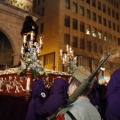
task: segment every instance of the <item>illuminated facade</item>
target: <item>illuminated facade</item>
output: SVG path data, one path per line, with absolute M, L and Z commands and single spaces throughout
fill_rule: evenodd
M 119 0 L 106 0 L 102 1 L 98 0 L 47 0 L 35 0 L 34 3 L 34 11 L 44 17 L 41 18 L 43 19 L 38 20 L 37 23 L 39 27 L 39 33 L 38 40 L 40 36 L 44 36 L 43 43 L 43 47 L 41 55 L 41 58 L 45 67 L 46 68 L 63 71 L 62 60 L 61 61 L 60 56 L 59 52 L 61 48 L 62 49 L 65 50 L 67 44 L 73 47 L 74 51 L 74 53 L 77 57 L 78 63 L 78 65 L 82 65 L 90 69 L 91 70 L 95 68 L 97 66 L 100 59 L 102 55 L 109 51 L 114 45 L 118 50 L 120 46 L 120 12 L 119 14 L 120 8 L 120 4 Z M 120 59 L 118 56 L 116 59 L 108 60 L 108 62 L 106 62 L 104 66 L 106 70 L 110 72 L 119 67 L 120 67 Z
M 7 66 L 9 67 L 13 66 L 18 65 L 18 64 L 20 60 L 20 51 L 22 44 L 22 37 L 20 33 L 23 26 L 23 22 L 24 22 L 26 16 L 31 15 L 35 21 L 40 17 L 36 15 L 31 13 L 26 10 L 19 8 L 14 5 L 13 4 L 16 1 L 12 2 L 11 2 L 12 4 L 9 3 L 11 1 L 9 0 L 3 0 L 1 1 L 0 2 L 0 16 L 1 14 L 0 23 L 0 69 L 4 69 L 6 65 Z M 22 0 L 20 1 L 22 2 L 28 1 L 29 3 L 29 0 Z M 18 0 L 17 2 L 19 1 L 21 0 Z
M 3 1 L 14 6 L 18 8 L 20 8 L 27 11 L 31 12 L 32 11 L 32 7 L 33 3 L 32 5 L 33 1 L 34 0 L 5 0 Z

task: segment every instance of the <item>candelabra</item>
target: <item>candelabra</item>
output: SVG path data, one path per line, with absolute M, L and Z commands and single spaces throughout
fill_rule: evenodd
M 61 48 L 60 52 L 60 56 L 62 60 L 63 65 L 68 67 L 68 73 L 72 74 L 75 70 L 76 68 L 77 60 L 77 56 L 74 56 L 73 52 L 72 47 L 67 45 L 66 48 L 66 52 L 63 52 Z
M 42 48 L 43 42 L 43 37 L 40 37 L 40 38 L 39 42 L 36 42 L 35 40 L 35 36 L 34 32 L 32 32 L 25 34 L 23 37 L 23 44 L 21 48 L 21 58 L 20 63 L 21 63 L 20 67 L 18 71 L 18 73 L 23 75 L 26 74 L 26 71 L 30 71 L 32 74 L 32 75 L 34 78 L 35 80 L 39 75 L 43 75 L 45 72 L 45 71 L 40 60 L 40 53 Z M 26 87 L 26 91 L 29 91 L 29 80 L 28 78 L 27 83 L 28 83 Z
M 38 44 L 38 42 L 34 42 L 34 32 L 33 31 L 29 33 L 24 35 L 23 38 L 23 44 L 21 48 L 21 56 L 23 60 L 24 58 L 26 53 L 27 53 L 32 57 L 37 59 L 36 56 L 37 58 L 40 54 L 43 43 L 42 41 L 42 37 L 41 36 Z M 30 36 L 28 39 L 29 34 Z

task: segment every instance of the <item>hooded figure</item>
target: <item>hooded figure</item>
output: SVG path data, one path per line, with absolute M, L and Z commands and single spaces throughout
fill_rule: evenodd
M 34 42 L 35 42 L 37 37 L 38 31 L 38 27 L 34 21 L 31 16 L 26 16 L 25 20 L 23 24 L 23 27 L 21 31 L 21 35 L 23 36 L 23 35 L 33 31 L 35 35 L 35 37 Z
M 41 104 L 40 100 L 38 98 L 35 103 L 36 104 L 35 107 L 36 113 L 39 114 L 40 118 L 40 120 L 43 120 L 44 117 L 44 120 L 46 120 L 47 117 L 55 113 L 58 109 L 59 108 L 65 103 L 68 96 L 67 97 L 67 92 L 68 82 L 67 84 L 66 80 L 64 80 L 61 78 L 56 78 L 51 88 L 50 96 L 49 96 L 44 104 Z
M 32 97 L 29 104 L 28 109 L 26 116 L 26 119 L 24 120 L 38 120 L 39 118 L 37 114 L 35 112 L 35 99 L 39 98 L 40 103 L 43 104 L 44 104 L 44 103 L 46 99 L 46 91 L 43 80 L 36 80 L 33 82 Z
M 99 109 L 100 105 L 100 100 L 99 91 L 99 87 L 98 80 L 95 80 L 93 84 L 93 86 L 91 92 L 88 96 L 92 104 Z
M 107 86 L 107 101 L 106 116 L 106 120 L 120 120 L 120 69 L 118 69 L 114 71 Z

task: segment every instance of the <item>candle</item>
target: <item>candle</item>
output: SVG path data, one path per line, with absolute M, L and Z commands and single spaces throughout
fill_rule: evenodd
M 21 54 L 24 54 L 24 47 L 22 45 L 21 50 Z
M 73 51 L 71 49 L 71 54 L 73 54 Z
M 40 37 L 40 41 L 39 42 L 41 46 L 43 44 L 42 39 L 42 37 Z
M 28 76 L 26 86 L 26 91 L 29 92 L 30 90 L 30 78 Z
M 63 65 L 65 62 L 64 57 L 63 59 Z
M 67 57 L 66 52 L 64 55 L 64 58 L 66 61 Z
M 31 33 L 31 40 L 33 40 L 33 30 Z
M 60 55 L 62 58 L 62 49 L 60 49 Z
M 68 52 L 68 44 L 66 47 L 66 48 Z
M 70 52 L 71 54 L 71 50 L 72 50 L 70 46 Z
M 37 49 L 37 52 L 39 55 L 40 51 L 39 46 Z
M 23 43 L 26 43 L 26 35 L 24 35 L 23 38 Z
M 77 55 L 75 58 L 75 65 L 77 62 Z

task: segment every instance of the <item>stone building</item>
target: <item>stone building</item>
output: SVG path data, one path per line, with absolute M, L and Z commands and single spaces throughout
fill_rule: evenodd
M 11 66 L 18 65 L 20 58 L 20 52 L 23 40 L 21 34 L 20 34 L 25 18 L 27 15 L 31 15 L 35 21 L 40 17 L 33 14 L 29 10 L 21 8 L 19 4 L 16 4 L 19 5 L 19 9 L 18 6 L 16 7 L 12 1 L 8 0 L 0 1 L 0 33 L 0 68 L 2 69 L 5 65 L 7 66 Z

